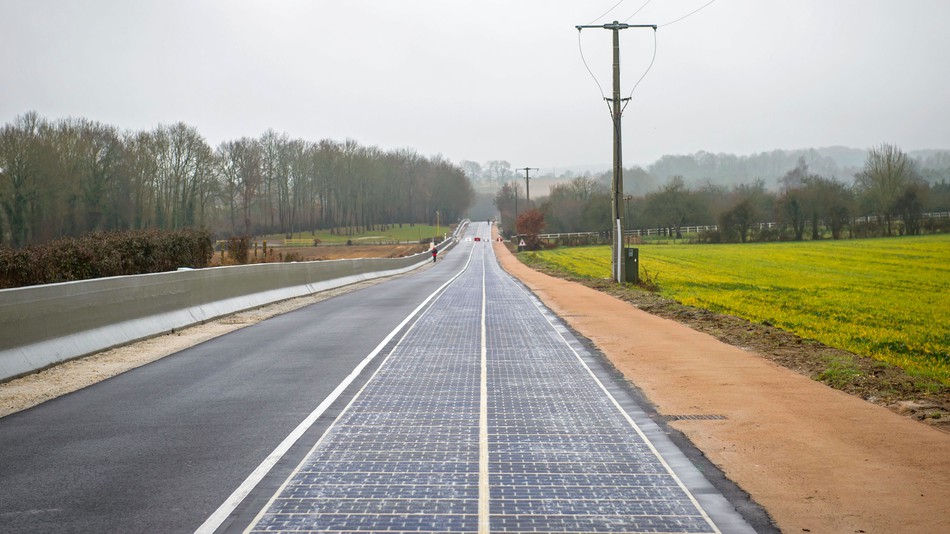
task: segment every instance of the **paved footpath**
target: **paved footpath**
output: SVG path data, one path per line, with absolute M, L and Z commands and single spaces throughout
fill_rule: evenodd
M 556 318 L 499 267 L 489 242 L 487 225 L 470 228 L 469 237 L 478 234 L 486 241 L 461 243 L 456 253 L 471 254 L 468 266 L 438 297 L 403 336 L 376 373 L 253 522 L 248 532 L 641 532 L 692 533 L 753 531 L 654 425 L 594 368 L 594 359 Z

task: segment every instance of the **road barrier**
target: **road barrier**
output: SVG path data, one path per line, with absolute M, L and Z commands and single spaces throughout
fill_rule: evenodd
M 8 380 L 71 359 L 192 325 L 236 312 L 365 280 L 407 272 L 431 261 L 431 254 L 425 252 L 408 257 L 243 265 L 131 276 L 123 276 L 12 289 L 0 290 L 0 381 Z M 456 239 L 449 239 L 438 247 L 446 251 L 455 244 Z

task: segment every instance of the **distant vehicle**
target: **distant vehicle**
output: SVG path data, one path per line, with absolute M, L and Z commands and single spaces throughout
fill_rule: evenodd
M 479 237 L 475 237 L 474 240 L 477 241 L 481 241 L 481 238 Z

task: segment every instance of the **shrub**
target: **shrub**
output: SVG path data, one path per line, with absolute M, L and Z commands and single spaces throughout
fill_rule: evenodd
M 698 243 L 710 244 L 714 244 L 721 243 L 722 239 L 719 230 L 701 230 L 698 234 L 696 241 Z
M 248 264 L 249 256 L 250 241 L 248 237 L 231 237 L 227 243 L 227 253 L 229 258 L 233 261 L 240 264 Z
M 761 227 L 758 231 L 755 236 L 754 240 L 758 242 L 776 242 L 782 240 L 782 233 L 780 229 L 774 228 L 771 229 L 766 227 Z
M 533 209 L 519 215 L 516 226 L 519 235 L 521 235 L 526 245 L 526 250 L 538 250 L 542 247 L 539 235 L 546 226 L 543 213 L 539 210 Z

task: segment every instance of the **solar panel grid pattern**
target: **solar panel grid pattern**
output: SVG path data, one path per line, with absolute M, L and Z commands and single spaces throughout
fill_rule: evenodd
M 463 276 L 420 318 L 352 404 L 339 419 L 252 531 L 387 532 L 477 532 L 480 347 L 481 277 Z
M 487 302 L 489 419 L 491 511 L 490 532 L 710 532 L 714 530 L 653 452 L 609 398 L 567 344 L 517 285 L 493 262 L 488 262 Z
M 452 284 L 412 328 L 262 516 L 252 532 L 478 532 L 479 427 L 482 276 L 486 275 L 490 532 L 713 532 L 702 514 L 523 291 L 499 269 L 488 246 L 479 246 L 468 270 Z

